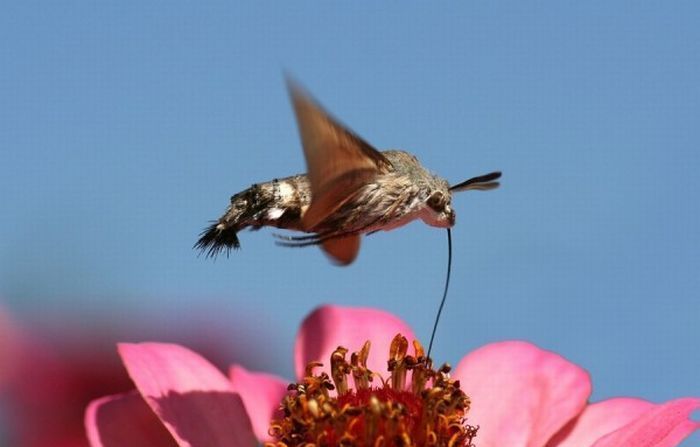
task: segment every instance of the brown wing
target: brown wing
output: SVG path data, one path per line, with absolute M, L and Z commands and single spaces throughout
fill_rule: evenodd
M 310 182 L 312 197 L 311 204 L 301 220 L 305 229 L 312 232 L 330 215 L 351 198 L 356 191 L 380 174 L 388 172 L 393 168 L 388 159 L 366 142 L 336 121 L 296 83 L 288 77 L 287 82 L 297 121 L 308 169 L 307 174 Z M 350 263 L 359 249 L 359 240 L 355 243 L 346 243 L 355 249 L 353 256 L 344 256 L 348 261 L 336 257 L 340 263 Z M 343 242 L 334 242 L 328 245 L 343 245 Z M 335 257 L 330 249 L 325 250 Z
M 329 239 L 322 242 L 322 246 L 325 252 L 332 257 L 335 262 L 340 265 L 347 265 L 353 262 L 357 255 L 359 250 L 361 238 L 359 234 L 356 234 L 348 236 Z

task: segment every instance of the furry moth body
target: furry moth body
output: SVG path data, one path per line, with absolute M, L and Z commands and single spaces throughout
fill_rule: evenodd
M 237 232 L 248 227 L 255 229 L 268 226 L 311 233 L 306 236 L 281 238 L 281 245 L 294 246 L 320 245 L 333 260 L 344 265 L 351 263 L 358 254 L 361 235 L 381 230 L 389 231 L 418 218 L 433 227 L 450 228 L 455 224 L 455 214 L 451 203 L 452 193 L 465 190 L 488 190 L 498 186 L 499 171 L 473 178 L 452 186 L 444 179 L 427 171 L 411 153 L 398 150 L 378 151 L 332 117 L 299 86 L 288 79 L 288 86 L 298 125 L 308 169 L 307 173 L 256 184 L 232 196 L 226 212 L 213 224 L 204 230 L 195 246 L 210 256 L 216 256 L 220 251 L 240 248 Z

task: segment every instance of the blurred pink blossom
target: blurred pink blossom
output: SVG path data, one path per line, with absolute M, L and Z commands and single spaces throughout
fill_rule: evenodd
M 618 398 L 590 404 L 591 383 L 587 372 L 558 355 L 525 342 L 509 341 L 487 345 L 465 356 L 452 373 L 472 400 L 468 423 L 480 426 L 475 442 L 480 447 L 527 446 L 570 447 L 668 447 L 677 445 L 700 426 L 688 418 L 700 405 L 700 398 L 684 398 L 658 404 L 630 398 Z M 223 447 L 251 446 L 269 440 L 267 428 L 287 390 L 287 382 L 272 375 L 251 372 L 238 365 L 231 367 L 228 378 L 199 355 L 178 345 L 156 343 L 120 344 L 118 352 L 136 387 L 136 391 L 106 397 L 93 401 L 86 410 L 85 424 L 92 447 L 140 446 Z M 311 361 L 325 361 L 338 346 L 361 346 L 366 339 L 372 340 L 372 353 L 367 367 L 375 371 L 385 371 L 384 355 L 394 334 L 401 333 L 411 340 L 413 334 L 409 327 L 397 318 L 380 310 L 326 306 L 318 309 L 306 318 L 297 337 L 294 356 L 297 375 L 302 378 L 305 365 Z
M 16 447 L 85 447 L 89 445 L 84 428 L 84 411 L 89 402 L 103 395 L 126 392 L 134 387 L 113 348 L 115 339 L 137 336 L 171 336 L 172 331 L 158 329 L 156 321 L 151 321 L 148 328 L 132 321 L 115 325 L 99 324 L 93 319 L 85 327 L 54 315 L 42 324 L 27 325 L 0 309 L 0 445 Z M 223 349 L 221 332 L 210 325 L 207 331 L 178 328 L 177 339 L 202 351 L 210 358 L 223 364 L 222 359 L 231 355 L 230 347 Z

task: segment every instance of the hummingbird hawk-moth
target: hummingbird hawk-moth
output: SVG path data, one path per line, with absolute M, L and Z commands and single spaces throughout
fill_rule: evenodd
M 426 170 L 414 155 L 401 150 L 379 151 L 331 116 L 298 84 L 288 78 L 287 85 L 297 122 L 308 170 L 308 174 L 301 174 L 254 185 L 232 196 L 226 212 L 214 223 L 203 231 L 195 247 L 213 257 L 223 250 L 238 249 L 240 245 L 237 233 L 246 227 L 257 229 L 268 226 L 311 233 L 305 236 L 280 237 L 280 245 L 293 246 L 320 245 L 333 260 L 342 265 L 351 264 L 358 254 L 361 236 L 381 230 L 389 231 L 419 218 L 431 226 L 450 229 L 455 223 L 455 213 L 451 204 L 452 193 L 467 190 L 489 190 L 499 186 L 500 171 L 472 178 L 452 186 L 444 179 Z

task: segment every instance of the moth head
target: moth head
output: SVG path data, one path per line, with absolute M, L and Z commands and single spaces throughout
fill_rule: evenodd
M 471 178 L 458 184 L 449 187 L 446 182 L 438 182 L 438 184 L 431 192 L 428 196 L 425 202 L 425 211 L 422 216 L 423 221 L 427 224 L 432 226 L 444 228 L 449 228 L 454 225 L 456 216 L 451 203 L 452 193 L 461 191 L 474 190 L 488 190 L 497 188 L 500 184 L 497 180 L 501 177 L 501 172 L 493 172 L 488 174 Z
M 430 193 L 425 201 L 424 212 L 421 219 L 427 224 L 435 227 L 444 228 L 449 228 L 453 226 L 455 222 L 455 214 L 451 202 L 451 194 L 448 186 L 446 182 L 440 182 Z

